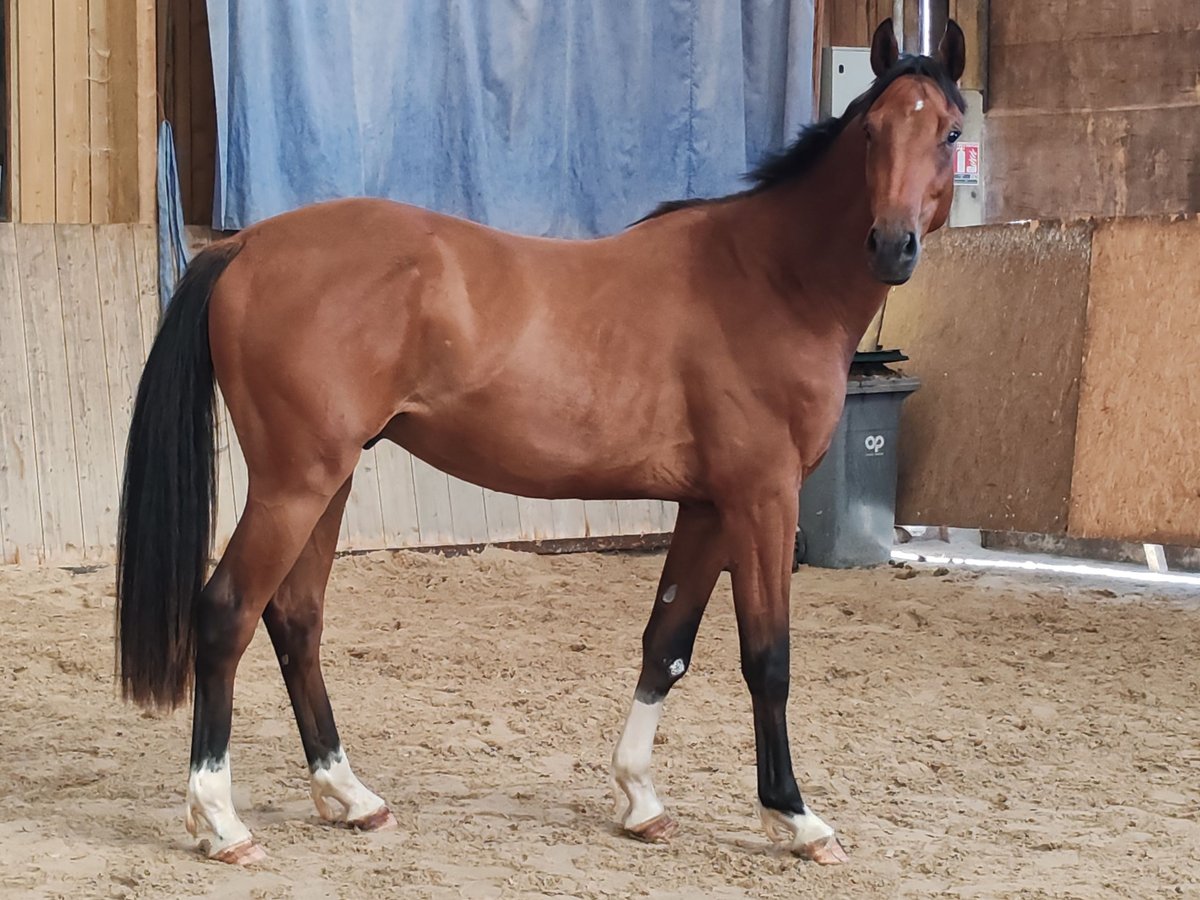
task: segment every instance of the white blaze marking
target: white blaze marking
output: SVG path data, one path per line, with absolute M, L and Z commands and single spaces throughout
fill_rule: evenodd
M 366 788 L 354 774 L 343 751 L 339 747 L 311 773 L 311 795 L 320 816 L 327 821 L 358 821 L 381 809 L 385 804 L 384 800 Z M 340 809 L 329 805 L 329 800 L 335 800 Z
M 813 842 L 834 835 L 834 830 L 806 807 L 805 812 L 799 815 L 767 809 L 760 806 L 760 815 L 765 829 L 771 840 L 784 846 L 789 850 L 796 851 Z
M 665 604 L 670 604 L 675 600 L 677 592 L 677 585 L 670 585 L 664 592 L 662 596 L 662 602 Z
M 651 758 L 654 738 L 662 711 L 662 702 L 647 704 L 635 699 L 613 756 L 613 772 L 615 780 L 628 799 L 629 805 L 621 823 L 627 828 L 637 827 L 663 813 L 664 808 L 657 796 L 650 777 Z
M 190 773 L 187 790 L 186 821 L 189 832 L 195 836 L 201 831 L 211 834 L 209 855 L 213 856 L 226 848 L 250 839 L 250 832 L 237 816 L 232 796 L 231 775 L 228 751 L 213 768 L 208 764 Z
M 669 674 L 673 677 L 678 677 L 684 673 L 685 665 L 682 659 L 676 659 L 669 665 Z

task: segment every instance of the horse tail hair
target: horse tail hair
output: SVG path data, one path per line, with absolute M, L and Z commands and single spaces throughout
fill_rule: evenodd
M 119 518 L 116 615 L 117 667 L 123 697 L 145 707 L 173 709 L 188 696 L 192 682 L 195 651 L 194 606 L 206 578 L 211 546 L 216 486 L 215 422 L 215 383 L 208 331 L 209 303 L 215 284 L 241 248 L 240 242 L 223 242 L 200 252 L 184 273 L 165 312 L 140 379 L 129 432 Z

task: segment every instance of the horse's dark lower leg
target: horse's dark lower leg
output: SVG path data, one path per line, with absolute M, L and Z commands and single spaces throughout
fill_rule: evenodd
M 191 768 L 187 794 L 187 826 L 193 834 L 204 830 L 209 836 L 209 856 L 225 861 L 239 863 L 254 862 L 263 856 L 233 807 L 229 754 L 234 680 L 238 663 L 249 643 L 265 606 L 298 556 L 335 490 L 323 495 L 310 491 L 291 496 L 261 495 L 252 484 L 246 508 L 223 557 L 196 604 L 195 690 Z
M 847 858 L 830 827 L 807 808 L 794 777 L 787 731 L 786 712 L 790 678 L 789 603 L 792 550 L 797 509 L 797 492 L 782 490 L 759 497 L 752 507 L 729 511 L 729 528 L 733 548 L 732 567 L 734 600 L 739 630 L 743 674 L 752 698 L 756 742 L 758 791 L 763 822 L 770 837 L 798 854 L 821 863 L 843 863 Z
M 673 684 L 683 676 L 690 663 L 695 638 L 709 598 L 725 561 L 721 553 L 720 520 L 712 507 L 681 507 L 651 616 L 643 636 L 643 663 L 631 710 L 613 757 L 613 777 L 629 801 L 621 822 L 628 831 L 644 840 L 666 840 L 677 828 L 656 795 L 650 776 L 652 745 L 665 698 Z
M 371 831 L 396 825 L 383 800 L 363 786 L 351 769 L 339 738 L 320 663 L 324 597 L 337 543 L 342 515 L 352 482 L 348 479 L 332 500 L 284 582 L 262 613 L 289 693 L 311 777 L 312 796 L 320 816 L 327 821 L 342 822 Z

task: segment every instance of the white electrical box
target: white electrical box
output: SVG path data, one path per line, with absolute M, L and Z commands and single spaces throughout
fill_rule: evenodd
M 869 88 L 875 77 L 871 68 L 869 48 L 851 47 L 825 47 L 822 52 L 820 106 L 820 118 L 842 115 L 849 103 Z

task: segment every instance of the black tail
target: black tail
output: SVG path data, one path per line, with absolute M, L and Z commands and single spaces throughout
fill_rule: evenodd
M 208 329 L 209 300 L 215 283 L 241 247 L 237 243 L 217 245 L 199 254 L 185 272 L 165 313 L 140 380 L 130 428 L 119 520 L 116 616 L 119 672 L 123 696 L 144 706 L 174 708 L 186 698 L 191 684 L 195 649 L 193 607 L 204 582 L 209 560 L 216 482 L 214 402 L 215 388 Z

